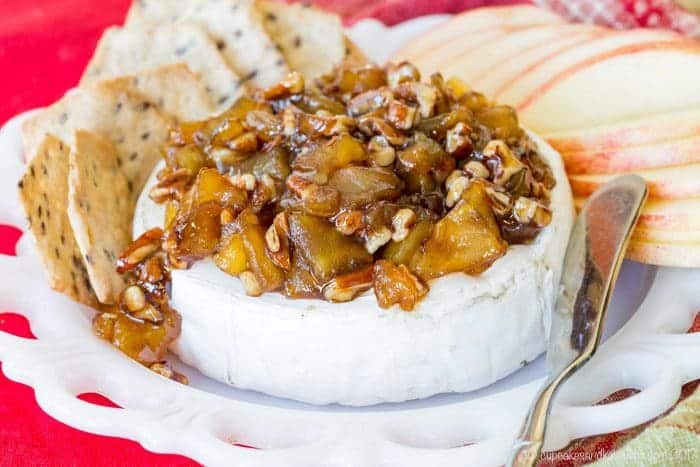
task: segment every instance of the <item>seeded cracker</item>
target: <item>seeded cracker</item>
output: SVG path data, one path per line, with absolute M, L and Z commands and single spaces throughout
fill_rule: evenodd
M 143 27 L 147 24 L 182 23 L 194 23 L 202 27 L 213 39 L 230 66 L 241 76 L 241 84 L 248 83 L 258 87 L 265 87 L 275 84 L 286 75 L 289 70 L 283 55 L 277 50 L 276 45 L 270 38 L 264 28 L 261 14 L 252 0 L 141 0 L 134 2 L 127 16 L 127 27 Z
M 117 155 L 114 145 L 108 140 L 98 135 L 78 130 L 74 137 L 74 146 L 70 153 L 68 180 L 69 191 L 68 202 L 68 216 L 91 282 L 100 303 L 114 304 L 126 284 L 115 269 L 118 256 L 130 243 L 130 235 L 132 211 L 129 197 L 127 180 L 117 163 Z
M 72 147 L 74 131 L 80 129 L 100 134 L 108 138 L 115 146 L 118 156 L 117 162 L 127 177 L 131 197 L 134 202 L 151 171 L 160 158 L 160 149 L 168 137 L 168 121 L 148 100 L 128 86 L 107 82 L 79 89 L 69 93 L 59 101 L 25 122 L 22 128 L 24 146 L 26 157 L 32 157 L 45 134 L 52 133 Z
M 48 134 L 40 143 L 36 155 L 28 165 L 25 173 L 19 183 L 19 193 L 32 234 L 48 276 L 49 284 L 53 289 L 66 294 L 77 301 L 94 306 L 97 302 L 89 281 L 88 275 L 70 225 L 67 213 L 69 157 L 69 147 L 54 136 Z
M 165 24 L 122 28 L 116 27 L 110 28 L 104 33 L 90 62 L 81 80 L 81 85 L 99 80 L 126 75 L 130 75 L 162 66 L 183 63 L 198 75 L 218 109 L 227 109 L 243 91 L 240 78 L 228 65 L 214 43 L 204 31 L 196 26 L 181 24 L 175 25 Z
M 184 64 L 168 65 L 139 73 L 135 75 L 111 79 L 119 86 L 131 86 L 155 104 L 160 111 L 169 116 L 173 117 L 176 122 L 206 119 L 216 113 L 216 109 L 205 87 L 195 74 Z
M 287 5 L 269 1 L 264 1 L 256 3 L 263 15 L 265 28 L 273 40 L 277 43 L 292 69 L 299 71 L 309 78 L 315 78 L 329 71 L 344 59 L 346 54 L 345 38 L 341 22 L 338 16 L 310 6 L 299 4 Z

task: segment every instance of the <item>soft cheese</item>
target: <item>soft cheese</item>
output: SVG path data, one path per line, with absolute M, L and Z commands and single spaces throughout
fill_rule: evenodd
M 357 406 L 422 398 L 445 392 L 464 392 L 485 386 L 509 374 L 544 351 L 549 320 L 557 293 L 564 253 L 574 216 L 571 193 L 559 155 L 536 135 L 530 134 L 554 172 L 557 183 L 551 194 L 552 221 L 532 244 L 511 246 L 507 254 L 481 275 L 450 274 L 430 282 L 430 291 L 413 312 L 402 312 L 400 308 L 380 309 L 371 291 L 350 302 L 332 303 L 319 300 L 293 300 L 272 292 L 254 298 L 246 295 L 239 280 L 222 272 L 209 260 L 198 262 L 190 270 L 175 270 L 172 274 L 172 305 L 183 316 L 182 333 L 171 349 L 184 361 L 211 377 L 238 387 L 317 404 L 337 403 Z M 134 236 L 163 222 L 163 208 L 150 200 L 147 194 L 155 179 L 153 175 L 139 201 L 134 219 Z

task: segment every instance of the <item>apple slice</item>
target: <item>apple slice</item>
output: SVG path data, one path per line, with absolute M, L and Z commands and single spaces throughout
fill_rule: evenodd
M 638 222 L 638 228 L 652 230 L 675 231 L 693 231 L 700 230 L 700 198 L 690 198 L 682 200 L 660 200 L 651 198 L 646 202 Z M 585 197 L 575 197 L 574 201 L 576 209 L 579 211 L 586 199 Z
M 577 24 L 563 24 L 565 25 L 539 26 L 541 28 L 556 29 L 559 33 L 555 40 L 531 46 L 518 52 L 508 59 L 498 64 L 497 69 L 485 76 L 476 76 L 472 84 L 487 95 L 496 97 L 521 76 L 530 72 L 541 64 L 562 53 L 586 43 L 596 38 L 611 33 L 603 28 Z M 461 67 L 452 74 L 458 75 L 464 72 L 458 61 L 452 66 Z M 515 40 L 519 40 L 516 34 L 509 36 Z M 485 52 L 493 52 L 489 50 Z
M 640 39 L 626 44 L 618 44 L 616 48 L 580 59 L 565 69 L 557 70 L 543 65 L 522 79 L 502 96 L 506 102 L 515 102 L 523 121 L 530 127 L 542 133 L 610 124 L 643 116 L 697 109 L 700 105 L 700 95 L 698 81 L 700 74 L 700 43 L 687 40 L 674 40 L 660 41 L 651 37 L 646 42 Z M 617 38 L 632 37 L 621 33 Z
M 677 244 L 700 243 L 700 230 L 685 231 L 665 230 L 656 230 L 639 227 L 634 230 L 633 239 L 637 241 L 649 243 L 668 243 Z
M 435 72 L 440 71 L 445 77 L 458 76 L 469 84 L 469 70 L 459 70 L 465 73 L 458 74 L 452 73 L 449 67 L 445 67 L 445 63 L 452 63 L 456 62 L 473 64 L 473 61 L 466 59 L 464 56 L 489 44 L 514 32 L 512 28 L 497 27 L 499 28 L 490 28 L 474 33 L 476 34 L 469 42 L 469 47 L 465 47 L 458 45 L 451 47 L 436 46 L 432 49 L 418 51 L 408 54 L 397 54 L 392 61 L 397 61 L 406 60 L 416 65 L 420 70 L 423 75 L 429 75 Z M 529 26 L 522 26 L 526 28 Z
M 650 169 L 651 168 L 700 162 L 700 108 L 689 111 L 658 115 L 629 121 L 619 124 L 602 126 L 574 131 L 557 132 L 542 136 L 563 156 L 568 174 L 589 174 Z
M 447 22 L 441 24 L 407 43 L 396 56 L 404 56 L 413 61 L 415 56 L 428 54 L 436 48 L 444 46 L 455 45 L 464 50 L 464 36 L 468 35 L 473 38 L 478 37 L 479 33 L 494 28 L 509 26 L 529 26 L 541 24 L 550 24 L 563 23 L 564 21 L 561 17 L 547 10 L 528 5 L 506 7 L 489 7 L 470 10 L 455 16 Z
M 696 267 L 700 266 L 700 243 L 692 243 L 688 244 L 680 243 L 652 243 L 635 240 L 633 239 L 629 245 L 626 256 L 635 261 L 663 266 L 680 267 Z
M 539 25 L 516 29 L 508 28 L 508 33 L 491 42 L 485 47 L 475 47 L 467 53 L 456 51 L 458 59 L 468 61 L 471 65 L 465 78 L 470 86 L 483 92 L 481 83 L 493 77 L 500 81 L 504 80 L 503 68 L 511 62 L 525 67 L 528 63 L 523 60 L 523 55 L 532 50 L 544 50 L 558 49 L 560 44 L 571 37 L 579 38 L 583 34 L 590 35 L 592 29 L 600 29 L 582 25 L 556 25 Z
M 659 199 L 683 199 L 695 197 L 700 197 L 700 163 L 638 171 L 633 172 L 643 177 L 647 182 L 650 196 Z M 569 179 L 573 193 L 577 196 L 589 196 L 603 184 L 623 173 L 606 174 L 569 175 Z
M 569 73 L 587 65 L 593 59 L 595 63 L 603 58 L 603 54 L 608 54 L 627 46 L 633 45 L 638 46 L 642 44 L 679 40 L 680 36 L 672 32 L 646 29 L 623 31 L 602 30 L 593 26 L 588 26 L 591 30 L 599 33 L 592 39 L 577 46 L 563 51 L 547 59 L 534 68 L 521 75 L 520 78 L 504 89 L 496 96 L 503 101 L 514 105 L 520 104 L 530 96 L 538 91 L 542 85 L 565 73 Z

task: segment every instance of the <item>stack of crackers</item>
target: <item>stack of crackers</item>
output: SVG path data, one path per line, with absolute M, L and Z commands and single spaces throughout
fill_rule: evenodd
M 135 202 L 159 158 L 171 125 L 181 121 L 201 120 L 222 112 L 250 88 L 271 86 L 295 69 L 312 80 L 357 51 L 347 40 L 338 17 L 310 7 L 251 0 L 136 0 L 127 14 L 126 25 L 106 30 L 77 88 L 23 124 L 23 140 L 27 169 L 18 185 L 29 226 L 53 288 L 91 306 L 115 303 L 125 283 L 115 270 L 115 260 L 131 241 L 131 224 Z

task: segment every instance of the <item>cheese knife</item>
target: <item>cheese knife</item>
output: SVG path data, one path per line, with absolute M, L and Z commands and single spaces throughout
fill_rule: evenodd
M 563 383 L 592 357 L 599 344 L 607 308 L 630 237 L 647 195 L 646 181 L 636 175 L 625 175 L 614 179 L 604 185 L 593 194 L 584 205 L 573 227 L 566 252 L 561 280 L 561 292 L 554 309 L 547 352 L 548 377 L 537 394 L 516 440 L 507 465 L 514 467 L 535 466 L 539 460 L 544 442 L 548 417 L 554 397 Z

